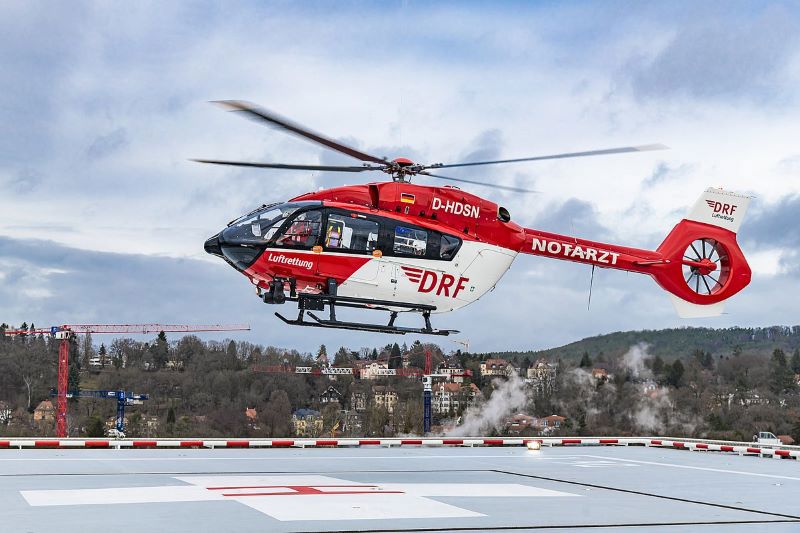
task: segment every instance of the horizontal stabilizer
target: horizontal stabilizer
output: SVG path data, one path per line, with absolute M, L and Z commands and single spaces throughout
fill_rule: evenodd
M 672 294 L 669 294 L 676 311 L 680 318 L 703 318 L 719 316 L 724 312 L 724 302 L 719 302 L 712 304 L 700 305 L 689 302 Z

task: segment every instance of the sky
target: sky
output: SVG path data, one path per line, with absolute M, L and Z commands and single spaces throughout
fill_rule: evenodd
M 0 8 L 0 299 L 0 322 L 45 325 L 68 323 L 250 323 L 253 331 L 234 338 L 311 352 L 320 344 L 358 348 L 417 338 L 286 327 L 271 314 L 291 309 L 264 306 L 243 276 L 203 251 L 203 242 L 232 219 L 263 203 L 282 200 L 319 188 L 357 182 L 352 175 L 216 167 L 189 162 L 190 157 L 318 164 L 353 164 L 353 160 L 218 109 L 209 100 L 246 99 L 371 153 L 429 163 L 517 157 L 660 142 L 671 150 L 460 170 L 452 176 L 533 188 L 538 194 L 522 195 L 480 186 L 468 189 L 506 206 L 520 225 L 635 247 L 655 248 L 708 185 L 754 196 L 738 239 L 754 271 L 752 284 L 729 302 L 723 317 L 689 320 L 678 319 L 667 296 L 648 277 L 608 270 L 595 271 L 591 305 L 587 308 L 591 270 L 588 266 L 529 256 L 520 256 L 495 290 L 471 306 L 437 318 L 434 326 L 458 329 L 474 351 L 543 349 L 611 331 L 688 326 L 760 326 L 797 323 L 800 231 L 800 9 L 793 3 L 753 2 L 284 2 L 195 2 L 86 3 L 4 2 Z M 446 349 L 460 346 L 439 338 Z

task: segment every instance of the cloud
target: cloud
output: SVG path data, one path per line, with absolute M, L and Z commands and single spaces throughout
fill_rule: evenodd
M 777 5 L 768 6 L 758 13 L 728 13 L 728 6 L 721 5 L 695 20 L 687 21 L 673 30 L 673 38 L 651 58 L 640 57 L 631 63 L 626 72 L 634 92 L 639 98 L 668 98 L 677 96 L 702 99 L 723 98 L 764 100 L 782 96 L 789 90 L 785 70 L 793 56 L 798 37 L 798 20 L 795 12 Z
M 97 137 L 88 148 L 86 152 L 87 156 L 91 159 L 99 159 L 107 156 L 125 147 L 128 143 L 127 135 L 125 128 L 118 128 L 107 134 Z

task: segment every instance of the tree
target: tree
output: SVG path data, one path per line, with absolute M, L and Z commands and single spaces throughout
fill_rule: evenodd
M 317 353 L 316 361 L 319 365 L 324 366 L 328 366 L 328 358 L 326 346 L 322 344 L 319 349 Z
M 98 416 L 94 415 L 90 417 L 90 418 L 88 423 L 86 427 L 86 437 L 105 437 L 105 426 L 102 420 Z
M 790 364 L 791 370 L 794 374 L 800 374 L 800 346 L 794 350 L 791 360 Z
M 391 347 L 390 355 L 389 360 L 389 369 L 395 369 L 402 368 L 402 355 L 400 347 L 396 342 Z
M 265 430 L 270 437 L 284 437 L 289 436 L 290 432 L 292 411 L 290 402 L 286 391 L 279 389 L 272 392 L 266 406 L 264 417 Z
M 794 388 L 794 375 L 789 365 L 784 351 L 778 348 L 774 350 L 770 363 L 770 390 L 776 394 L 781 394 Z
M 169 425 L 174 425 L 176 420 L 176 417 L 174 407 L 170 406 L 170 407 L 167 414 L 166 423 Z
M 579 367 L 584 368 L 588 368 L 592 367 L 593 363 L 591 358 L 586 350 L 583 354 L 579 364 Z
M 348 364 L 352 361 L 352 357 L 350 352 L 343 345 L 336 353 L 334 357 L 334 365 L 344 365 Z
M 665 368 L 665 364 L 662 358 L 657 354 L 652 361 L 652 368 L 653 374 L 657 376 L 662 374 Z
M 673 365 L 666 365 L 665 369 L 666 371 L 666 378 L 667 384 L 674 386 L 676 388 L 680 387 L 683 376 L 685 369 L 683 363 L 678 359 L 671 364 Z
M 98 352 L 98 355 L 100 359 L 100 364 L 102 369 L 106 368 L 105 367 L 107 355 L 107 351 L 105 346 L 102 342 Z
M 169 348 L 167 338 L 164 331 L 160 331 L 155 342 L 150 349 L 154 365 L 156 369 L 164 368 L 169 356 Z

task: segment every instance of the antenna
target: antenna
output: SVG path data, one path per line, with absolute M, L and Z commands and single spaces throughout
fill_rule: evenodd
M 595 265 L 593 263 L 592 266 L 590 281 L 589 295 L 588 298 L 587 311 L 589 311 L 591 302 L 592 293 L 593 281 L 595 269 Z

